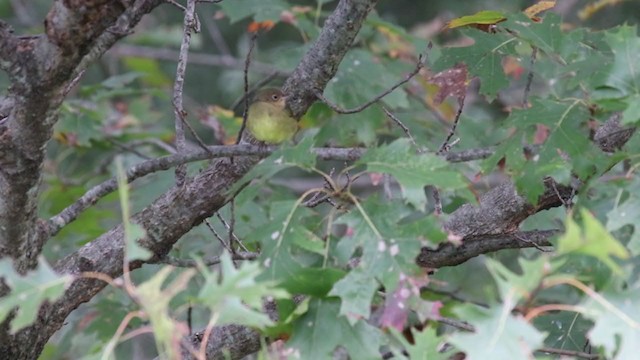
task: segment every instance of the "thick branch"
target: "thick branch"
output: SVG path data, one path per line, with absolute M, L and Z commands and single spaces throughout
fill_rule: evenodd
M 540 211 L 568 204 L 577 191 L 577 187 L 558 184 L 551 178 L 546 178 L 544 182 L 544 192 L 538 199 L 537 204 L 531 204 L 523 197 L 518 194 L 513 184 L 509 182 L 498 186 L 490 190 L 481 197 L 477 206 L 466 204 L 457 209 L 444 224 L 445 229 L 451 233 L 462 238 L 464 247 L 468 242 L 474 246 L 470 249 L 462 248 L 457 248 L 453 251 L 450 244 L 442 245 L 435 250 L 424 247 L 416 260 L 418 265 L 425 267 L 432 267 L 456 265 L 478 255 L 499 250 L 498 244 L 503 248 L 530 247 L 538 240 L 544 240 L 537 237 L 528 242 L 521 239 L 520 235 L 516 235 L 520 224 L 528 217 Z M 621 148 L 635 132 L 635 128 L 624 128 L 620 126 L 618 116 L 614 115 L 597 130 L 595 142 L 603 151 L 608 152 Z M 487 241 L 491 239 L 498 238 L 505 242 Z M 448 255 L 452 258 L 447 260 Z
M 471 236 L 463 240 L 461 245 L 457 246 L 451 243 L 443 243 L 436 249 L 422 248 L 421 252 L 417 259 L 417 263 L 421 266 L 429 268 L 437 268 L 458 265 L 470 259 L 479 255 L 504 249 L 528 248 L 539 246 L 550 246 L 549 238 L 561 232 L 558 230 L 545 230 L 542 231 L 517 232 L 506 234 Z
M 59 107 L 67 91 L 67 85 L 76 78 L 78 67 L 97 42 L 96 38 L 105 33 L 115 24 L 126 19 L 129 28 L 133 27 L 143 15 L 159 4 L 161 0 L 139 0 L 126 9 L 123 2 L 106 0 L 89 2 L 61 1 L 54 2 L 45 22 L 46 35 L 22 37 L 12 40 L 0 34 L 3 46 L 15 47 L 9 73 L 11 82 L 7 97 L 13 103 L 7 117 L 0 123 L 0 257 L 8 256 L 14 259 L 18 271 L 23 272 L 35 266 L 37 257 L 41 251 L 43 236 L 37 232 L 40 228 L 36 226 L 37 198 L 46 142 L 50 139 L 53 126 L 57 120 Z M 3 26 L 0 32 L 6 32 Z

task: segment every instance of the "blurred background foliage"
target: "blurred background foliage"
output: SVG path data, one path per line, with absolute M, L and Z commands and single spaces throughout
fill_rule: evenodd
M 174 121 L 171 94 L 183 26 L 182 11 L 167 3 L 143 19 L 136 32 L 119 43 L 86 72 L 63 105 L 53 139 L 48 146 L 40 211 L 44 219 L 56 214 L 88 190 L 114 174 L 113 158 L 121 156 L 126 166 L 173 152 Z M 249 72 L 251 85 L 270 77 L 269 85 L 279 86 L 319 33 L 321 24 L 338 1 L 226 0 L 221 5 L 201 4 L 197 7 L 202 31 L 192 38 L 184 91 L 188 119 L 206 144 L 230 144 L 234 139 L 240 124 L 241 106 L 234 106 L 243 92 L 243 66 L 250 39 L 247 29 L 253 21 L 274 21 L 274 27 L 259 36 Z M 453 52 L 443 54 L 443 45 L 469 45 L 464 32 L 478 41 L 484 35 L 468 30 L 442 30 L 448 20 L 487 9 L 516 14 L 534 2 L 505 0 L 463 1 L 381 0 L 362 28 L 352 51 L 348 53 L 324 95 L 346 109 L 364 103 L 412 71 L 419 53 L 425 53 L 428 66 L 436 72 L 455 65 Z M 507 81 L 491 87 L 491 78 L 471 82 L 457 135 L 461 140 L 454 150 L 500 145 L 498 155 L 489 161 L 446 166 L 471 179 L 483 171 L 489 175 L 501 156 L 507 155 L 507 166 L 522 190 L 534 187 L 542 173 L 528 167 L 520 159 L 508 157 L 522 143 L 508 140 L 527 117 L 527 110 L 510 111 L 520 106 L 530 58 L 530 47 L 514 43 L 508 60 L 502 63 Z M 279 252 L 260 243 L 278 230 L 270 226 L 288 218 L 297 197 L 308 189 L 323 186 L 323 179 L 308 170 L 315 166 L 326 173 L 345 166 L 339 162 L 306 163 L 311 160 L 290 158 L 296 166 L 245 189 L 235 203 L 235 233 L 255 250 Z M 316 103 L 303 118 L 301 138 L 315 137 L 316 145 L 383 147 L 368 158 L 391 164 L 390 154 L 409 154 L 409 144 L 393 142 L 405 133 L 386 118 L 379 103 L 358 114 L 336 115 L 324 104 Z M 119 291 L 108 288 L 89 304 L 76 311 L 46 349 L 42 359 L 76 358 L 94 352 L 112 336 L 122 317 L 137 306 Z M 374 175 L 366 175 L 351 185 L 354 193 L 366 199 L 361 206 L 380 224 L 380 231 L 410 239 L 428 232 L 431 245 L 446 240 L 434 218 L 425 215 L 434 209 L 429 196 L 409 192 L 410 186 L 403 188 L 403 199 L 389 205 L 380 200 L 382 192 Z M 420 146 L 437 150 L 450 129 L 458 106 L 454 98 L 437 105 L 433 99 L 438 90 L 421 75 L 405 90 L 396 90 L 382 102 L 403 120 Z M 46 245 L 45 255 L 52 263 L 120 222 L 118 197 L 112 194 L 84 213 Z M 564 0 L 544 19 L 547 26 L 552 16 L 564 32 L 577 29 L 599 30 L 622 24 L 636 25 L 640 16 L 636 1 L 624 1 L 599 9 L 586 19 L 579 16 L 592 1 Z M 482 257 L 458 266 L 440 270 L 434 277 L 439 289 L 474 302 L 493 303 L 498 290 Z M 542 316 L 535 321 L 540 330 L 550 332 L 546 345 L 582 351 L 591 320 L 564 313 L 549 320 Z M 40 34 L 51 1 L 1 1 L 0 18 L 7 20 L 19 34 Z M 612 200 L 616 195 L 619 202 L 636 197 L 637 180 L 629 183 L 603 182 L 591 196 L 580 199 L 603 222 L 614 218 Z M 444 212 L 448 214 L 504 177 L 499 171 L 468 186 L 453 175 L 442 184 Z M 324 250 L 319 237 L 323 232 L 321 225 L 331 209 L 295 211 L 292 232 L 313 232 L 317 239 L 295 244 L 313 254 L 297 262 L 314 264 Z M 567 96 L 576 90 L 559 79 L 557 64 L 541 55 L 532 87 L 532 97 Z M 173 172 L 168 170 L 135 181 L 130 201 L 136 212 L 173 185 Z M 177 244 L 172 254 L 180 257 L 217 255 L 221 248 L 205 226 L 196 227 Z M 345 266 L 359 242 L 373 236 L 360 216 L 352 214 L 337 219 L 336 239 L 351 229 L 362 229 L 361 238 L 335 245 L 336 267 Z M 604 288 L 610 273 L 606 266 L 590 258 L 581 258 L 562 269 L 569 274 L 572 270 Z M 561 226 L 567 216 L 561 208 L 534 215 L 524 225 L 525 230 Z M 147 340 L 124 343 L 117 348 L 122 357 L 147 358 L 154 355 Z M 470 320 L 490 316 L 456 309 L 456 302 L 433 291 L 427 300 L 445 302 L 442 314 L 465 313 Z M 600 120 L 637 94 L 615 102 L 606 94 L 593 92 L 602 98 Z M 640 240 L 625 222 L 608 224 L 624 242 L 635 236 L 636 247 Z M 520 268 L 513 250 L 489 255 L 512 269 Z M 551 161 L 542 171 L 567 181 L 571 170 Z M 179 304 L 196 295 L 204 280 L 196 278 L 174 303 Z M 421 244 L 414 242 L 401 249 L 407 256 L 396 269 L 410 265 Z M 575 291 L 546 291 L 541 298 L 570 300 L 578 297 Z M 577 51 L 570 38 L 556 48 L 541 49 L 570 56 Z M 206 310 L 195 308 L 194 328 L 206 326 Z M 134 279 L 146 279 L 157 271 L 156 266 L 146 266 L 134 274 Z M 319 274 L 303 273 L 301 263 L 280 264 L 295 267 L 304 281 L 313 281 Z M 545 98 L 532 112 L 550 108 L 565 106 Z M 213 227 L 221 234 L 228 232 L 223 223 L 212 218 Z M 394 169 L 398 181 L 416 169 Z M 628 210 L 637 215 L 640 204 L 628 200 Z M 597 76 L 598 58 L 584 77 Z M 396 287 L 397 277 L 380 280 L 390 288 Z M 177 307 L 175 317 L 185 319 L 186 306 Z M 463 350 L 468 339 L 459 337 L 453 342 Z M 524 258 L 535 259 L 537 250 L 524 250 Z M 323 308 L 312 302 L 307 317 Z M 6 75 L 0 73 L 0 89 L 8 86 Z M 223 219 L 231 219 L 228 207 L 219 212 Z M 197 172 L 204 165 L 190 164 L 190 172 Z M 428 39 L 436 44 L 432 50 L 425 52 Z M 423 164 L 444 172 L 442 164 Z M 347 297 L 337 285 L 334 295 Z M 322 290 L 292 287 L 302 292 Z M 518 113 L 514 124 L 506 118 Z M 577 172 L 581 164 L 572 164 Z

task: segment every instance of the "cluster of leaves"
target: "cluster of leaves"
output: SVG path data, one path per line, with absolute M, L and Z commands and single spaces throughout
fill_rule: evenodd
M 466 46 L 435 46 L 427 54 L 429 74 L 419 74 L 405 90 L 399 89 L 364 111 L 349 115 L 336 115 L 324 104 L 316 103 L 303 118 L 303 138 L 297 145 L 285 145 L 251 170 L 240 183 L 251 181 L 235 199 L 234 208 L 221 211 L 222 217 L 234 217 L 235 233 L 250 251 L 260 252 L 257 261 L 236 266 L 223 256 L 219 272 L 212 272 L 200 263 L 197 271 L 166 268 L 141 269 L 140 285 L 126 295 L 112 290 L 95 304 L 99 312 L 111 311 L 114 316 L 91 320 L 93 349 L 76 345 L 76 350 L 95 355 L 101 348 L 113 349 L 118 321 L 130 311 L 142 309 L 154 330 L 159 351 L 170 354 L 183 330 L 175 321 L 189 305 L 204 315 L 193 326 L 232 323 L 255 327 L 271 338 L 287 339 L 283 352 L 306 358 L 327 358 L 340 347 L 357 359 L 378 359 L 383 351 L 398 358 L 446 359 L 459 350 L 470 359 L 522 359 L 543 348 L 582 351 L 586 344 L 602 355 L 623 359 L 635 357 L 640 322 L 636 257 L 640 251 L 640 231 L 635 227 L 640 214 L 640 182 L 632 176 L 638 165 L 637 138 L 613 155 L 603 153 L 590 139 L 594 128 L 618 111 L 625 126 L 640 122 L 640 40 L 636 27 L 625 25 L 602 31 L 568 27 L 557 14 L 490 13 L 462 18 L 450 25 Z M 522 225 L 526 228 L 552 228 L 564 223 L 566 231 L 554 243 L 556 252 L 544 255 L 535 250 L 486 257 L 429 275 L 413 261 L 421 249 L 457 239 L 442 231 L 443 216 L 435 216 L 427 187 L 438 188 L 446 214 L 464 202 L 475 202 L 476 184 L 495 171 L 511 177 L 520 192 L 533 204 L 543 190 L 543 178 L 552 176 L 558 183 L 571 184 L 576 177 L 584 184 L 571 212 L 558 209 L 536 215 Z M 67 182 L 49 178 L 45 210 L 53 214 L 86 189 L 82 178 L 95 173 L 83 158 L 112 158 L 118 144 L 170 137 L 169 127 L 157 127 L 160 117 L 154 108 L 170 105 L 160 92 L 136 89 L 136 85 L 150 85 L 134 73 L 106 80 L 100 87 L 90 87 L 65 106 L 52 151 L 59 170 L 76 175 Z M 324 94 L 328 99 L 346 108 L 360 105 L 385 90 L 412 69 L 426 41 L 372 13 Z M 246 18 L 295 28 L 307 45 L 319 34 L 318 19 L 326 15 L 319 0 L 317 8 L 293 7 L 284 0 L 238 0 L 217 5 L 232 23 Z M 25 326 L 41 301 L 57 298 L 71 279 L 54 276 L 44 264 L 34 275 L 18 276 L 3 262 L 13 294 L 0 300 L 0 319 L 19 302 L 22 310 L 12 324 L 15 329 Z M 87 213 L 59 236 L 63 245 L 48 250 L 53 257 L 94 237 L 110 225 L 115 198 L 99 210 Z M 461 139 L 454 149 L 497 145 L 494 155 L 482 162 L 452 165 L 436 154 L 464 101 L 464 110 L 456 136 Z M 366 145 L 371 149 L 356 163 L 345 165 L 318 161 L 310 148 L 327 145 L 343 146 Z M 219 252 L 206 229 L 196 228 L 173 255 L 205 257 Z M 306 47 L 297 45 L 266 50 L 258 57 L 285 70 L 293 69 Z M 275 323 L 260 312 L 262 298 L 276 297 L 280 319 Z M 119 201 L 144 206 L 157 192 L 135 191 Z M 415 142 L 381 111 L 383 105 L 399 116 Z M 237 116 L 218 117 L 218 125 L 228 130 L 237 127 Z M 333 200 L 311 208 L 304 204 L 318 192 Z M 461 101 L 460 89 L 476 86 L 479 96 Z M 609 170 L 628 176 L 603 182 L 600 175 Z M 293 190 L 294 177 L 303 180 L 305 192 L 299 197 Z M 463 78 L 447 76 L 447 71 L 464 68 Z M 102 121 L 115 107 L 117 113 L 108 127 Z M 58 348 L 52 343 L 44 355 L 54 359 Z M 158 193 L 172 179 L 156 179 Z M 526 145 L 536 145 L 535 155 L 522 151 Z M 74 330 L 67 330 L 59 344 L 72 338 Z M 450 91 L 442 91 L 448 80 L 456 82 Z M 125 95 L 129 99 L 124 108 L 116 106 Z M 526 84 L 528 72 L 534 73 L 534 83 Z M 223 224 L 216 224 L 219 233 L 228 233 Z M 323 184 L 316 188 L 309 184 L 316 180 Z M 530 84 L 531 97 L 523 95 Z M 175 279 L 163 289 L 169 276 Z M 301 301 L 292 294 L 306 295 Z

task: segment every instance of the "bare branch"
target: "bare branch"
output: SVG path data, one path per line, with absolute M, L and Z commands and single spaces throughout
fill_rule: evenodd
M 364 110 L 395 90 L 404 84 L 408 82 L 421 70 L 424 65 L 422 57 L 422 54 L 420 54 L 416 65 L 413 71 L 409 73 L 406 77 L 398 82 L 369 101 L 357 107 L 350 109 L 344 109 L 334 104 L 324 97 L 321 90 L 315 89 L 314 93 L 318 99 L 326 104 L 334 111 L 340 114 L 351 114 L 360 112 Z
M 155 263 L 161 264 L 165 264 L 174 266 L 179 267 L 197 267 L 197 262 L 192 259 L 181 259 L 168 256 L 163 257 L 165 258 L 158 259 Z M 232 260 L 255 260 L 259 255 L 258 253 L 248 252 L 236 252 L 231 255 Z M 221 260 L 220 256 L 214 256 L 212 257 L 205 258 L 201 260 L 206 266 L 210 266 L 214 265 L 219 264 Z
M 244 73 L 243 71 L 244 79 L 244 93 L 243 97 L 244 101 L 244 106 L 242 119 L 242 123 L 236 139 L 236 144 L 239 144 L 242 138 L 243 133 L 245 129 L 249 112 L 249 94 L 248 96 L 249 88 L 248 75 L 249 69 L 251 62 L 251 57 L 258 35 L 258 31 L 251 33 L 250 44 L 245 60 Z
M 108 53 L 117 56 L 131 56 L 155 59 L 169 61 L 177 61 L 180 52 L 171 49 L 147 47 L 124 44 L 118 44 Z M 189 53 L 189 64 L 198 65 L 222 67 L 233 69 L 243 69 L 244 65 L 243 59 L 239 59 L 232 56 L 224 55 L 214 55 L 198 53 Z M 252 71 L 267 75 L 274 73 L 279 77 L 287 77 L 290 73 L 285 71 L 279 70 L 271 65 L 258 62 L 252 62 Z
M 186 113 L 183 107 L 183 92 L 184 80 L 188 58 L 192 31 L 197 32 L 197 24 L 195 16 L 195 0 L 187 0 L 187 6 L 184 10 L 184 15 L 183 34 L 178 61 L 173 91 L 173 100 L 175 119 L 174 118 L 175 130 L 175 140 L 177 153 L 184 153 L 186 150 L 186 141 L 184 127 L 186 122 L 185 115 Z M 176 182 L 178 186 L 183 186 L 186 176 L 186 169 L 185 165 L 178 165 L 175 170 Z

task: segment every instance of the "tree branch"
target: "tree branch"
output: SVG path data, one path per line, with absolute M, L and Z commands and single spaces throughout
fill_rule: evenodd
M 419 266 L 430 267 L 450 266 L 459 264 L 473 257 L 505 248 L 533 247 L 547 244 L 545 239 L 554 234 L 543 232 L 529 233 L 517 233 L 518 229 L 523 220 L 538 212 L 567 204 L 577 191 L 577 185 L 569 186 L 558 184 L 551 178 L 545 178 L 544 183 L 544 191 L 535 204 L 531 204 L 523 197 L 519 195 L 511 182 L 503 183 L 482 195 L 477 206 L 466 204 L 454 211 L 444 225 L 445 230 L 462 239 L 462 247 L 453 249 L 451 244 L 443 244 L 435 250 L 423 248 L 416 261 Z M 609 152 L 623 147 L 636 129 L 632 127 L 623 128 L 619 123 L 619 117 L 616 113 L 596 131 L 595 143 L 604 151 Z
M 221 208 L 229 199 L 229 189 L 258 161 L 260 157 L 247 156 L 242 158 L 235 158 L 233 163 L 224 158 L 216 161 L 194 177 L 186 179 L 183 187 L 170 189 L 143 210 L 132 216 L 131 221 L 140 225 L 146 232 L 146 237 L 139 242 L 155 254 L 153 261 L 163 257 L 170 251 L 175 242 L 192 228 Z M 315 100 L 313 89 L 323 88 L 335 73 L 341 60 L 349 49 L 365 18 L 376 2 L 375 0 L 341 0 L 332 14 L 327 20 L 317 42 L 312 46 L 285 85 L 286 91 L 291 97 L 290 107 L 296 117 L 300 117 Z M 88 301 L 106 285 L 102 282 L 90 279 L 78 279 L 69 286 L 62 298 L 51 304 L 43 306 L 35 323 L 14 336 L 14 344 L 29 344 L 29 352 L 19 353 L 12 357 L 18 359 L 35 358 L 51 335 L 60 328 L 69 314 L 82 303 Z M 58 262 L 55 267 L 58 272 L 75 274 L 86 271 L 100 272 L 114 278 L 122 275 L 122 264 L 124 260 L 124 235 L 122 226 L 117 226 Z M 206 355 L 211 358 L 227 345 L 221 340 L 210 343 Z M 259 339 L 255 337 L 241 349 L 244 355 L 259 348 Z M 130 263 L 130 270 L 144 265 L 139 260 Z M 5 354 L 15 354 L 14 348 L 10 345 Z M 236 343 L 242 340 L 237 337 L 225 338 Z M 8 345 L 2 344 L 0 350 L 4 350 Z

